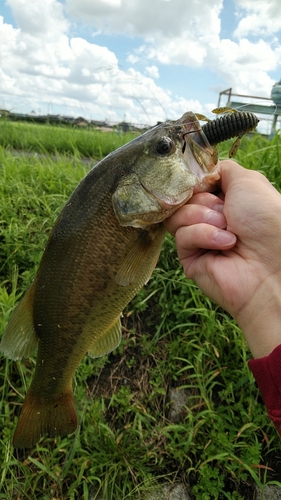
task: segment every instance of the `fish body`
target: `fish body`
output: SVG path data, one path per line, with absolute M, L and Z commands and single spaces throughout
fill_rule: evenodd
M 31 447 L 45 434 L 62 436 L 74 431 L 78 425 L 72 388 L 72 376 L 87 351 L 94 358 L 109 352 L 119 345 L 121 334 L 120 317 L 123 309 L 149 279 L 158 259 L 165 235 L 165 230 L 162 222 L 188 200 L 194 192 L 211 190 L 219 178 L 219 174 L 213 161 L 212 150 L 201 131 L 199 122 L 194 114 L 190 112 L 177 121 L 169 121 L 155 127 L 109 155 L 96 165 L 79 184 L 64 207 L 52 230 L 33 283 L 14 311 L 4 333 L 0 346 L 1 351 L 13 360 L 28 357 L 39 344 L 35 372 L 23 405 L 13 440 L 14 447 Z

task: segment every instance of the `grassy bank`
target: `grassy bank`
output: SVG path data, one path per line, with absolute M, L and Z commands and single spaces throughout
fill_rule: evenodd
M 68 155 L 72 157 L 78 157 L 94 158 L 99 160 L 114 150 L 136 137 L 136 134 L 132 132 L 122 133 L 115 131 L 104 132 L 93 128 L 82 129 L 78 127 L 45 125 L 17 122 L 11 122 L 3 118 L 0 122 L 0 145 L 7 149 L 23 150 L 28 152 L 32 152 Z
M 0 452 L 0 499 L 11 500 L 57 499 L 64 500 L 91 500 L 101 498 L 105 500 L 144 499 L 158 483 L 181 481 L 188 485 L 194 500 L 253 499 L 253 486 L 281 481 L 279 466 L 281 447 L 277 433 L 268 420 L 259 392 L 247 365 L 250 354 L 237 325 L 228 315 L 204 296 L 193 283 L 185 278 L 177 259 L 173 238 L 167 236 L 159 262 L 151 280 L 124 312 L 122 344 L 112 354 L 94 361 L 86 356 L 76 372 L 74 386 L 80 425 L 77 433 L 66 438 L 42 439 L 34 449 L 14 453 L 11 442 L 16 420 L 34 369 L 34 358 L 19 362 L 12 362 L 2 357 L 0 367 L 0 415 L 1 429 Z M 2 331 L 13 307 L 33 279 L 50 229 L 66 200 L 86 171 L 82 163 L 60 156 L 55 161 L 49 157 L 41 158 L 14 157 L 4 148 L 0 148 L 0 201 L 1 205 L 0 248 L 0 326 Z M 263 171 L 277 187 L 281 190 L 281 163 L 278 136 L 272 142 L 255 135 L 252 139 L 245 138 L 236 158 L 245 166 Z M 97 135 L 90 151 L 108 151 L 115 148 L 109 134 L 103 134 L 101 144 Z M 185 399 L 179 418 L 173 419 L 171 394 L 181 394 Z M 51 151 L 43 140 L 43 126 L 38 126 L 40 151 L 59 152 L 58 147 Z M 68 142 L 74 144 L 76 131 L 66 130 Z M 76 155 L 77 145 L 64 153 Z M 223 145 L 221 156 L 226 156 L 229 145 Z M 93 136 L 87 136 L 87 143 L 93 141 Z

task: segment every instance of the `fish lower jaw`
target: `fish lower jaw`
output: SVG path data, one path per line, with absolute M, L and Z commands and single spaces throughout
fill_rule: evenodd
M 204 175 L 194 186 L 194 187 L 185 192 L 182 196 L 173 202 L 171 200 L 159 199 L 158 197 L 158 201 L 161 206 L 162 210 L 166 214 L 165 219 L 171 215 L 182 206 L 188 202 L 188 201 L 194 194 L 205 191 L 212 192 L 218 187 L 220 178 L 220 170 L 218 166 L 213 172 L 209 172 Z
M 143 214 L 141 218 L 136 218 L 135 220 L 127 221 L 127 223 L 121 225 L 130 225 L 137 228 L 141 228 L 145 229 L 153 224 L 162 223 L 166 219 L 172 215 L 181 207 L 187 203 L 189 199 L 191 199 L 194 194 L 201 192 L 210 192 L 215 191 L 219 181 L 220 177 L 219 170 L 217 169 L 211 173 L 206 174 L 203 179 L 199 182 L 192 188 L 182 194 L 182 196 L 176 199 L 172 200 L 167 198 L 161 199 L 157 196 L 157 200 L 161 208 L 161 212 L 152 212 L 148 214 Z

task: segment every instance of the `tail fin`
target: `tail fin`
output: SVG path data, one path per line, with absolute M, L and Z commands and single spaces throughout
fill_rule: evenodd
M 30 389 L 26 396 L 14 435 L 13 444 L 15 448 L 29 448 L 34 446 L 43 435 L 47 434 L 52 437 L 57 436 L 64 436 L 75 431 L 77 424 L 77 417 L 72 390 L 62 394 L 53 399 L 44 400 L 34 395 Z

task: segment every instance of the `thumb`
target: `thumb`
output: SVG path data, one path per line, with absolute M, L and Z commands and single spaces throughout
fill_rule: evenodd
M 242 177 L 247 178 L 248 174 L 253 175 L 252 171 L 250 171 L 241 166 L 233 160 L 223 160 L 219 162 L 220 173 L 221 175 L 221 188 L 224 195 L 230 187 L 232 185 L 237 181 L 237 182 L 241 183 Z

